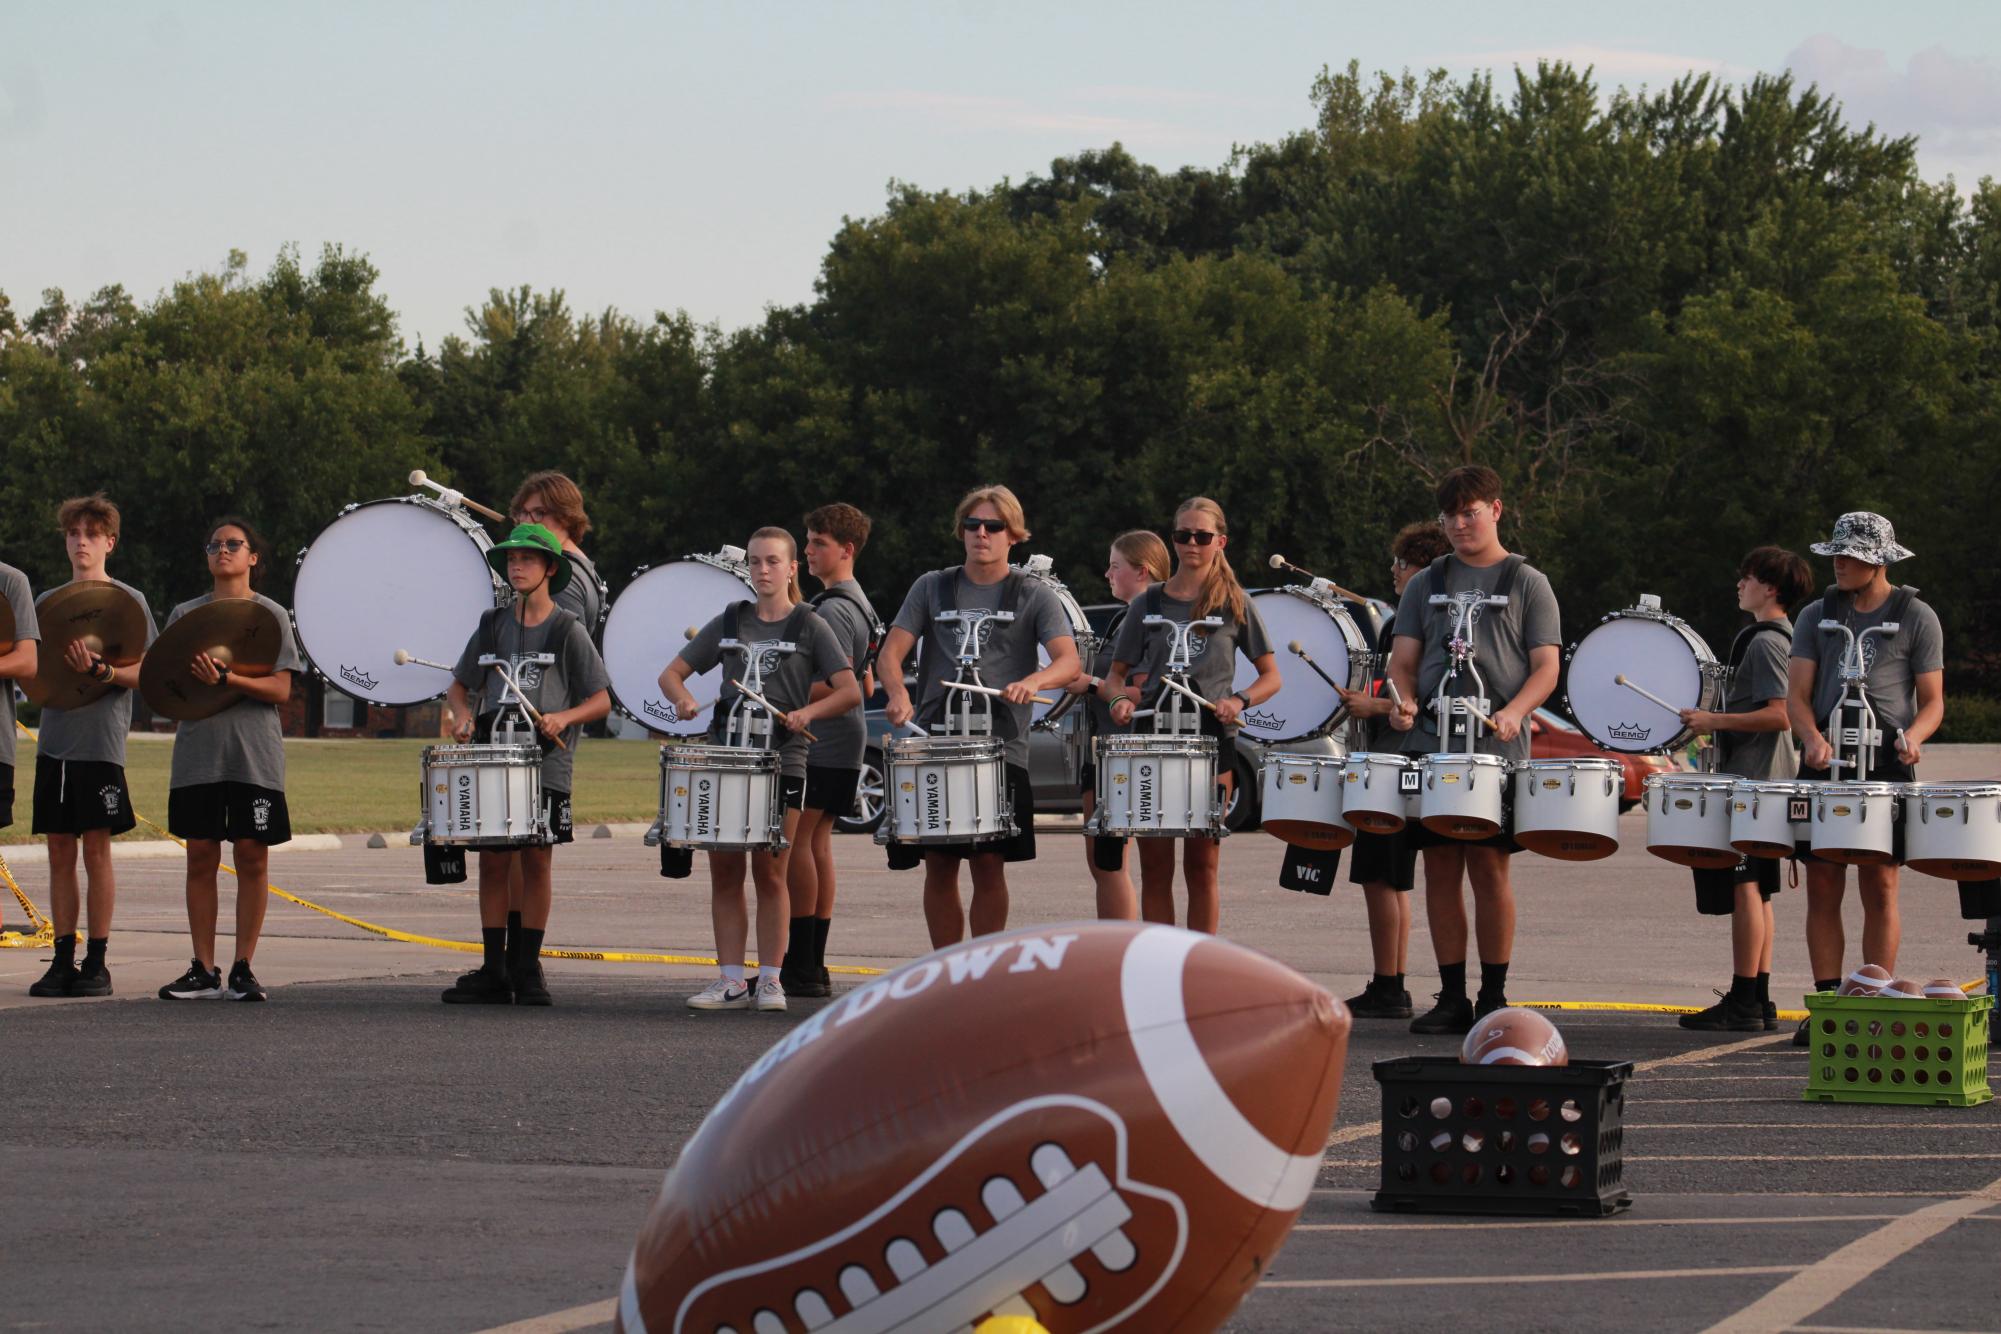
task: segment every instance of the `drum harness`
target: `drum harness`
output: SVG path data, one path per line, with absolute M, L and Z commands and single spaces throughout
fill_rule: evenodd
M 742 611 L 750 602 L 732 602 L 723 613 L 723 633 L 718 643 L 720 652 L 737 652 L 744 662 L 742 684 L 759 696 L 764 694 L 763 669 L 765 651 L 787 656 L 798 651 L 798 633 L 809 610 L 805 605 L 795 606 L 782 625 L 777 640 L 763 640 L 747 643 L 740 639 Z M 721 744 L 741 748 L 772 749 L 772 715 L 763 701 L 739 688 L 735 694 L 723 719 Z
M 1177 621 L 1161 613 L 1162 596 L 1159 584 L 1147 589 L 1142 600 L 1142 627 L 1164 627 L 1169 635 L 1169 653 L 1152 707 L 1134 712 L 1134 720 L 1144 716 L 1153 718 L 1152 731 L 1158 735 L 1198 735 L 1201 731 L 1200 695 L 1194 690 L 1190 675 L 1193 664 L 1193 634 L 1200 629 L 1205 635 L 1225 625 L 1223 618 L 1213 615 L 1185 622 Z
M 1839 633 L 1847 640 L 1839 663 L 1840 693 L 1826 720 L 1826 734 L 1833 750 L 1828 764 L 1831 779 L 1842 781 L 1842 768 L 1855 770 L 1847 781 L 1865 782 L 1883 737 L 1866 689 L 1867 664 L 1864 660 L 1864 642 L 1871 636 L 1893 637 L 1901 628 L 1901 620 L 1918 589 L 1904 585 L 1893 589 L 1886 604 L 1886 620 L 1856 635 L 1848 623 L 1853 610 L 1853 598 L 1833 585 L 1822 594 L 1822 618 L 1817 627 L 1824 633 Z M 1829 610 L 1838 610 L 1840 617 L 1829 616 Z
M 1432 607 L 1450 607 L 1454 620 L 1447 642 L 1448 668 L 1431 703 L 1442 750 L 1455 734 L 1465 737 L 1465 753 L 1471 755 L 1477 751 L 1477 732 L 1473 725 L 1475 719 L 1491 724 L 1491 706 L 1475 658 L 1475 632 L 1483 608 L 1507 606 L 1515 576 L 1525 558 L 1510 554 L 1492 595 L 1473 589 L 1452 593 L 1432 593 L 1427 600 Z M 1452 685 L 1463 669 L 1471 677 L 1475 694 L 1468 696 L 1450 693 Z M 1430 568 L 1434 586 L 1443 587 L 1445 569 L 1451 557 L 1449 553 L 1434 560 Z
M 934 614 L 933 621 L 959 630 L 956 669 L 950 684 L 977 688 L 946 691 L 934 729 L 937 734 L 968 737 L 999 736 L 994 724 L 997 716 L 992 701 L 998 696 L 982 693 L 990 688 L 981 678 L 978 663 L 982 649 L 982 630 L 989 621 L 1004 626 L 1013 623 L 1026 575 L 1012 568 L 1002 581 L 1001 608 L 962 610 L 956 604 L 956 582 L 962 567 L 955 566 L 939 572 L 941 610 Z

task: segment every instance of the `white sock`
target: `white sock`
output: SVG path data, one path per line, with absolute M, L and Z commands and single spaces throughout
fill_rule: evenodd
M 745 979 L 745 969 L 743 964 L 729 965 L 725 964 L 720 967 L 724 979 L 735 984 L 742 984 Z
M 777 988 L 780 984 L 780 978 L 777 970 L 760 970 L 759 985 L 763 987 Z

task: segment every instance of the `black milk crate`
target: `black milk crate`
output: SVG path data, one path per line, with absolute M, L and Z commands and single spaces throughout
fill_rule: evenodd
M 1562 1067 L 1467 1065 L 1452 1057 L 1407 1057 L 1375 1062 L 1372 1073 L 1382 1088 L 1382 1185 L 1372 1201 L 1377 1210 L 1449 1213 L 1604 1216 L 1629 1208 L 1632 1199 L 1622 1187 L 1624 1085 L 1634 1069 L 1630 1062 L 1574 1060 Z

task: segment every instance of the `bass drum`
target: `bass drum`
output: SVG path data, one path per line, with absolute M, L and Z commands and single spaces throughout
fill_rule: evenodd
M 698 630 L 736 601 L 755 598 L 742 548 L 726 547 L 714 554 L 691 554 L 683 559 L 639 570 L 614 602 L 606 618 L 603 633 L 603 655 L 613 697 L 624 713 L 656 734 L 681 737 L 696 736 L 707 732 L 710 705 L 720 694 L 724 673 L 721 665 L 689 678 L 686 686 L 705 710 L 692 719 L 681 720 L 659 687 L 659 676 L 688 643 L 690 630 Z
M 351 504 L 298 555 L 292 615 L 299 648 L 316 671 L 338 690 L 362 702 L 384 706 L 416 705 L 437 697 L 451 684 L 449 676 L 436 668 L 395 662 L 397 650 L 445 664 L 456 664 L 486 611 L 511 599 L 508 584 L 486 563 L 491 541 L 479 523 L 463 509 L 417 495 Z
M 1347 715 L 1339 693 L 1311 667 L 1287 650 L 1295 640 L 1329 677 L 1353 690 L 1367 690 L 1372 674 L 1368 645 L 1355 621 L 1339 597 L 1308 586 L 1289 586 L 1250 592 L 1252 603 L 1263 621 L 1280 666 L 1283 685 L 1277 694 L 1241 716 L 1243 733 L 1263 743 L 1294 741 L 1331 732 Z M 1232 688 L 1243 690 L 1258 678 L 1257 668 L 1240 652 Z
M 1723 670 L 1704 640 L 1689 625 L 1649 604 L 1612 613 L 1568 650 L 1565 684 L 1565 709 L 1593 741 L 1605 750 L 1634 754 L 1670 751 L 1685 744 L 1694 734 L 1680 721 L 1679 709 L 1715 710 L 1721 706 Z M 1620 676 L 1674 706 L 1668 709 L 1616 680 Z
M 1017 568 L 1025 575 L 1048 588 L 1056 597 L 1072 629 L 1080 661 L 1088 672 L 1091 659 L 1101 645 L 1080 605 L 1065 585 L 1054 576 L 1052 558 L 1037 554 Z M 1046 704 L 1039 703 L 1032 705 L 1034 721 L 1040 721 L 1063 702 L 1066 693 L 1059 689 L 1042 693 L 1052 696 L 1055 702 Z M 1051 660 L 1045 647 L 1037 643 L 1038 668 L 1047 668 Z

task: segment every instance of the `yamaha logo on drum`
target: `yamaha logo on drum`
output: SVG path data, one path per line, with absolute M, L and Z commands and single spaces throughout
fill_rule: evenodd
M 705 777 L 696 780 L 696 796 L 694 812 L 694 829 L 698 838 L 712 836 L 714 828 L 714 816 L 713 779 Z
M 1154 767 L 1148 763 L 1139 766 L 1137 777 L 1138 781 L 1133 808 L 1135 819 L 1141 822 L 1150 822 L 1155 803 L 1155 790 Z
M 343 664 L 339 668 L 338 674 L 342 680 L 360 689 L 372 692 L 376 690 L 379 682 L 361 669 Z
M 455 826 L 458 831 L 469 832 L 476 827 L 476 817 L 474 791 L 474 776 L 468 772 L 461 772 L 457 778 L 458 788 L 454 806 Z
M 922 773 L 921 780 L 924 785 L 922 819 L 924 827 L 929 830 L 936 830 L 943 827 L 943 814 L 942 771 L 933 769 Z
M 1611 739 L 1634 741 L 1643 743 L 1650 739 L 1652 727 L 1643 727 L 1637 724 L 1628 724 L 1620 723 L 1610 725 L 1607 730 Z

